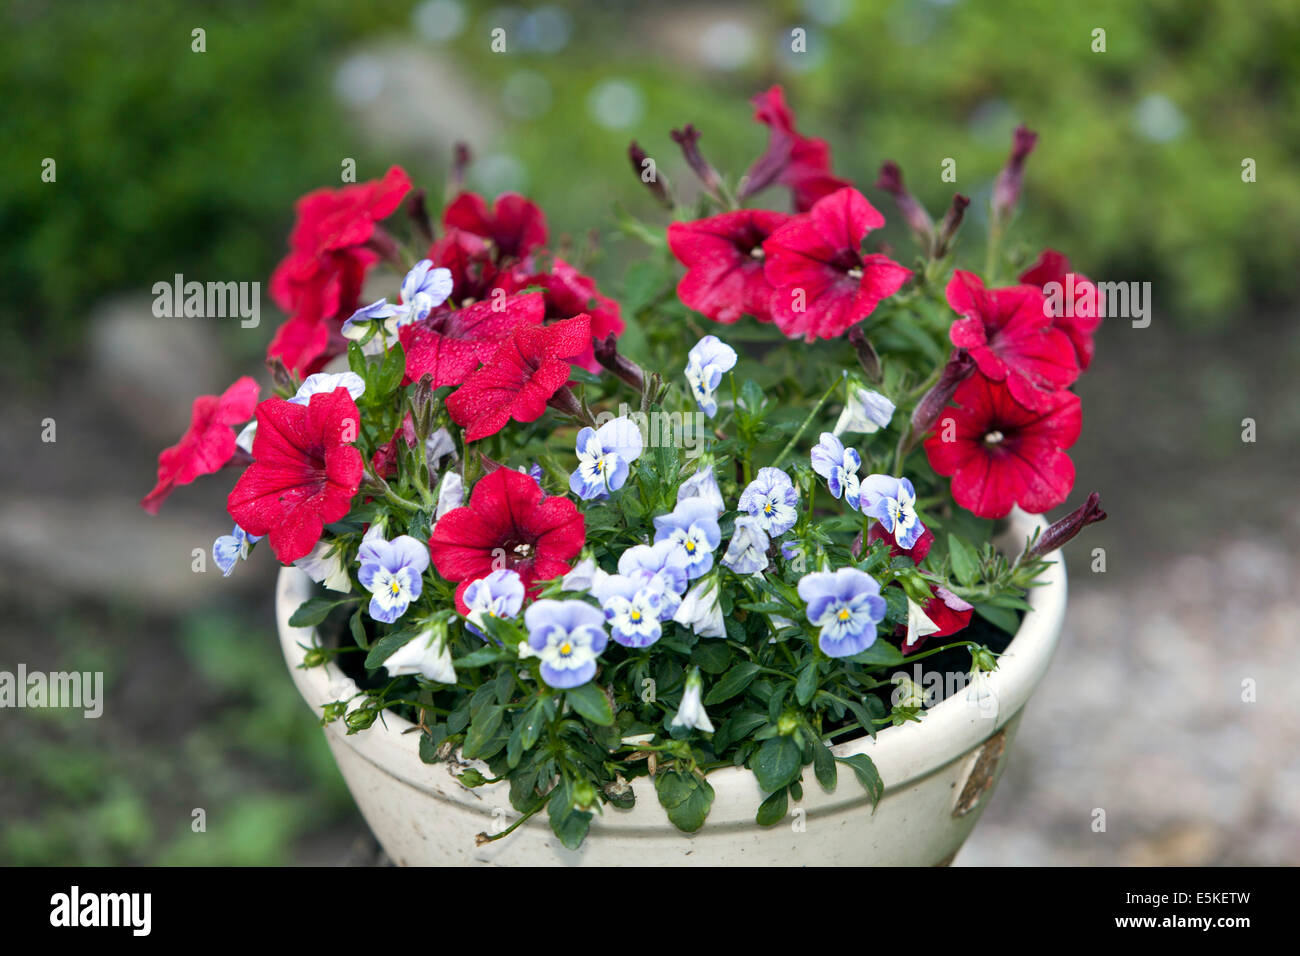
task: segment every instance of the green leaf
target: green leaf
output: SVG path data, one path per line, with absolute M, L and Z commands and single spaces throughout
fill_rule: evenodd
M 874 764 L 870 757 L 865 754 L 858 754 L 844 758 L 836 758 L 839 762 L 849 765 L 853 770 L 859 782 L 870 796 L 874 809 L 883 794 L 884 785 Z
M 980 616 L 1005 632 L 1015 634 L 1019 627 L 1019 618 L 1014 610 L 995 606 L 987 603 L 977 603 L 974 608 Z
M 502 724 L 505 711 L 503 707 L 494 705 L 480 709 L 470 726 L 463 747 L 464 756 L 471 759 L 487 757 L 498 751 L 505 741 L 498 742 L 496 738 Z
M 904 662 L 905 658 L 901 651 L 885 640 L 877 639 L 873 644 L 863 651 L 846 659 L 868 667 L 889 667 L 896 666 Z
M 834 791 L 837 785 L 837 770 L 834 757 L 829 749 L 821 740 L 813 742 L 813 759 L 814 773 L 821 787 L 827 791 Z
M 786 816 L 788 808 L 788 798 L 787 789 L 783 788 L 771 794 L 760 804 L 756 816 L 756 822 L 761 826 L 772 826 L 778 824 Z
M 950 533 L 948 537 L 949 551 L 953 572 L 959 583 L 965 586 L 973 586 L 979 578 L 979 561 L 977 552 L 962 538 Z
M 814 659 L 807 664 L 801 671 L 795 686 L 795 693 L 796 699 L 801 706 L 807 706 L 814 696 L 818 688 L 818 662 Z
M 555 786 L 548 805 L 548 812 L 552 829 L 563 845 L 570 850 L 578 849 L 587 834 L 592 816 L 591 812 L 575 810 L 571 805 L 572 798 L 570 788 L 566 785 Z
M 603 726 L 613 725 L 614 715 L 608 699 L 602 689 L 594 683 L 589 683 L 566 691 L 566 698 L 575 711 L 590 722 Z
M 732 667 L 709 691 L 704 700 L 705 706 L 721 703 L 742 692 L 753 680 L 761 670 L 759 666 L 750 662 L 741 662 Z
M 685 832 L 695 832 L 704 824 L 714 798 L 714 790 L 710 784 L 693 773 L 670 769 L 660 773 L 655 780 L 656 791 L 670 821 L 679 829 Z
M 692 653 L 692 662 L 698 665 L 703 672 L 715 675 L 724 673 L 733 659 L 734 653 L 725 641 L 713 640 L 702 640 L 694 649 Z
M 765 741 L 754 756 L 750 765 L 762 789 L 767 792 L 774 792 L 787 786 L 795 780 L 802 765 L 799 745 L 791 738 L 786 736 L 776 736 Z
M 453 665 L 458 668 L 467 668 L 480 667 L 495 662 L 503 655 L 500 648 L 489 645 L 474 651 L 467 655 L 453 660 Z
M 365 667 L 372 670 L 380 667 L 385 660 L 420 634 L 417 629 L 408 627 L 391 633 L 373 644 L 365 660 Z
M 405 363 L 404 352 L 400 344 L 394 344 L 389 350 L 377 375 L 374 398 L 378 399 L 387 396 L 398 387 L 405 372 Z
M 313 627 L 322 623 L 332 609 L 342 604 L 349 603 L 352 599 L 337 600 L 323 597 L 309 599 L 297 608 L 292 615 L 289 621 L 291 627 Z

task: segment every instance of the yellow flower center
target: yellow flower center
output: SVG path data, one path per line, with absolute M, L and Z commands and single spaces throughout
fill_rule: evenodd
M 401 590 L 401 585 L 395 578 L 390 584 L 390 588 L 391 594 L 396 595 L 400 594 Z
M 631 612 L 630 617 L 633 622 L 639 622 L 642 616 L 639 611 L 635 610 Z
M 572 645 L 569 641 L 565 641 L 560 647 L 560 653 L 566 656 L 572 653 Z
M 688 539 L 685 543 L 685 548 L 689 553 L 693 553 L 696 548 L 696 546 L 694 542 Z
M 845 621 L 849 620 L 850 616 L 850 611 L 846 608 L 841 608 L 837 616 L 840 621 Z

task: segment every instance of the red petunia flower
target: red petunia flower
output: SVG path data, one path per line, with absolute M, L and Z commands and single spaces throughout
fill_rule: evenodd
M 599 293 L 594 281 L 560 258 L 554 258 L 549 271 L 532 274 L 521 281 L 521 287 L 537 286 L 544 290 L 546 321 L 551 322 L 584 314 L 589 315 L 592 340 L 603 340 L 611 335 L 619 336 L 625 328 L 618 302 Z M 587 348 L 573 361 L 590 371 L 598 372 L 601 366 L 595 360 L 593 344 L 589 342 Z
M 959 632 L 969 625 L 974 609 L 972 605 L 938 585 L 931 584 L 930 589 L 933 596 L 923 606 L 922 610 L 932 623 L 939 627 L 935 632 L 920 635 L 909 645 L 904 641 L 901 650 L 904 655 L 909 655 L 920 650 L 929 638 L 943 638 Z M 906 635 L 906 627 L 900 627 L 895 633 Z
M 320 189 L 303 196 L 296 205 L 297 219 L 290 237 L 290 253 L 276 268 L 270 283 L 271 297 L 292 317 L 278 329 L 268 350 L 268 357 L 280 357 L 288 368 L 303 372 L 327 351 L 331 338 L 330 317 L 340 323 L 355 311 L 366 271 L 380 256 L 365 245 L 374 237 L 376 223 L 393 212 L 412 184 L 404 170 L 394 165 L 381 180 L 346 186 L 338 190 Z
M 770 131 L 768 147 L 762 156 L 756 160 L 745 175 L 741 198 L 755 194 L 777 181 L 791 189 L 796 211 L 808 211 L 820 199 L 852 183 L 832 175 L 829 145 L 822 139 L 805 137 L 796 130 L 794 114 L 786 104 L 782 87 L 777 85 L 751 99 L 755 109 L 754 118 L 768 126 Z
M 474 487 L 467 506 L 454 509 L 436 521 L 429 543 L 431 558 L 439 574 L 450 582 L 460 582 L 455 595 L 459 611 L 467 612 L 462 595 L 470 583 L 503 567 L 518 572 L 526 588 L 566 573 L 586 542 L 584 517 L 567 497 L 547 497 L 536 481 L 527 475 L 503 466 L 480 479 Z
M 1073 348 L 1065 333 L 1052 327 L 1041 292 L 1036 288 L 1026 285 L 987 290 L 979 276 L 958 269 L 947 286 L 946 295 L 949 306 L 961 316 L 950 328 L 950 338 L 953 344 L 968 351 L 983 374 L 994 381 L 1005 381 L 1016 401 L 1030 409 L 1043 409 L 1053 404 L 1055 392 L 1071 384 L 1079 376 Z
M 547 228 L 544 215 L 538 206 L 523 196 L 513 193 L 504 193 L 497 197 L 490 212 L 483 197 L 471 192 L 462 192 L 444 210 L 443 223 L 446 228 L 463 230 L 492 241 L 498 262 L 505 258 L 523 258 L 534 249 L 545 244 L 547 240 Z
M 483 237 L 460 229 L 449 229 L 430 246 L 426 256 L 438 267 L 446 268 L 451 272 L 453 281 L 451 300 L 462 305 L 487 298 L 498 285 L 498 280 L 504 276 L 493 261 L 491 247 Z M 512 292 L 521 287 L 508 280 L 505 285 L 506 292 Z
M 887 543 L 890 553 L 890 557 L 906 556 L 910 558 L 918 565 L 926 558 L 934 542 L 934 534 L 927 528 L 922 532 L 912 549 L 904 549 L 898 543 L 893 533 L 885 529 L 879 521 L 873 521 L 869 529 L 867 539 L 869 543 L 880 541 Z
M 518 327 L 539 325 L 544 317 L 543 295 L 537 293 L 489 298 L 458 309 L 436 309 L 426 319 L 400 327 L 399 335 L 405 354 L 406 382 L 417 381 L 426 374 L 433 375 L 433 388 L 459 385 L 498 349 L 501 343 Z
M 417 436 L 413 416 L 408 412 L 403 420 L 387 442 L 377 446 L 371 458 L 371 465 L 375 474 L 384 479 L 394 478 L 398 472 L 398 464 L 400 453 L 398 445 L 399 440 L 403 441 L 408 449 L 413 449 L 417 443 Z
M 246 422 L 252 417 L 258 394 L 258 385 L 252 378 L 244 376 L 231 385 L 221 396 L 207 395 L 196 398 L 192 404 L 191 423 L 179 441 L 159 454 L 156 485 L 139 504 L 149 514 L 157 514 L 162 503 L 177 486 L 193 482 L 198 476 L 217 472 L 235 455 L 237 438 L 231 427 Z
M 269 535 L 270 546 L 280 561 L 287 564 L 307 555 L 320 538 L 325 524 L 345 517 L 364 473 L 361 451 L 353 447 L 360 430 L 359 410 L 345 387 L 330 392 L 313 395 L 308 405 L 293 404 L 277 397 L 263 402 L 256 409 L 258 426 L 253 446 L 253 463 L 245 471 L 229 495 L 227 504 L 230 515 L 249 535 Z
M 780 330 L 789 337 L 804 335 L 809 340 L 837 337 L 874 310 L 879 301 L 897 292 L 912 272 L 881 254 L 863 255 L 860 250 L 863 239 L 871 231 L 884 225 L 884 218 L 857 189 L 844 188 L 820 200 L 807 215 L 797 216 L 775 231 L 764 244 L 766 279 L 776 289 L 771 299 L 771 313 Z
M 1081 274 L 1073 273 L 1073 280 L 1066 279 L 1071 272 L 1069 259 L 1063 254 L 1047 248 L 1034 264 L 1019 277 L 1021 282 L 1038 287 L 1047 296 L 1048 292 L 1044 287 L 1053 282 L 1060 283 L 1061 307 L 1055 310 L 1048 298 L 1048 309 L 1054 327 L 1064 332 L 1074 347 L 1079 370 L 1086 370 L 1092 361 L 1094 350 L 1093 336 L 1102 321 L 1102 309 L 1095 283 Z
M 687 269 L 677 288 L 679 298 L 687 306 L 718 322 L 729 324 L 738 321 L 743 314 L 752 315 L 761 322 L 771 322 L 770 301 L 774 290 L 765 275 L 762 246 L 771 234 L 792 218 L 789 214 L 748 208 L 690 222 L 674 222 L 668 227 L 667 240 L 672 253 Z
M 567 382 L 570 376 L 570 361 L 591 345 L 590 319 L 584 314 L 546 326 L 517 326 L 481 369 L 466 378 L 463 385 L 446 399 L 446 407 L 454 421 L 467 428 L 466 441 L 473 441 L 495 434 L 512 419 L 521 422 L 532 422 L 542 415 L 549 401 Z
M 1082 425 L 1079 396 L 1065 390 L 1053 393 L 1043 409 L 1029 410 L 1017 402 L 1005 383 L 994 381 L 977 371 L 958 388 L 953 399 L 961 408 L 947 409 L 937 420 L 933 434 L 923 443 L 931 465 L 938 474 L 952 477 L 951 490 L 957 504 L 982 518 L 1003 518 L 1016 504 L 1027 512 L 1042 513 L 1064 502 L 1076 478 L 1073 463 L 1064 452 L 1076 442 Z

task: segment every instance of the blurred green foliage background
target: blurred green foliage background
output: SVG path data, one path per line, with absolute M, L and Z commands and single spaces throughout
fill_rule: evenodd
M 1217 345 L 1196 353 L 1209 371 L 1192 381 L 1159 351 L 1174 340 L 1213 338 L 1246 316 L 1257 332 L 1300 301 L 1293 265 L 1300 238 L 1300 5 L 1293 0 L 1096 0 L 1085 5 L 1048 0 L 784 0 L 775 3 L 475 2 L 459 0 L 232 0 L 174 3 L 109 0 L 9 0 L 0 10 L 0 339 L 6 391 L 22 391 L 14 421 L 59 414 L 61 465 L 29 468 L 30 446 L 5 433 L 0 459 L 7 482 L 52 499 L 42 517 L 90 501 L 81 475 L 96 474 L 93 503 L 71 545 L 40 525 L 53 568 L 74 548 L 122 566 L 110 589 L 58 574 L 56 595 L 6 590 L 12 610 L 0 625 L 0 664 L 105 670 L 112 705 L 96 723 L 56 713 L 0 713 L 0 861 L 86 863 L 340 861 L 359 824 L 317 727 L 283 671 L 270 626 L 270 564 L 161 608 L 132 567 L 157 538 L 133 537 L 134 551 L 100 530 L 110 497 L 131 514 L 112 527 L 136 530 L 134 500 L 147 489 L 160 437 L 145 419 L 183 419 L 196 383 L 172 394 L 146 391 L 154 407 L 105 372 L 83 393 L 81 374 L 121 355 L 96 356 L 92 329 L 103 303 L 123 296 L 146 322 L 151 284 L 182 272 L 188 279 L 263 282 L 263 327 L 220 326 L 221 375 L 252 371 L 278 320 L 265 292 L 302 192 L 339 182 L 341 162 L 355 158 L 360 180 L 402 162 L 437 209 L 454 141 L 467 140 L 476 156 L 468 182 L 487 193 L 518 188 L 542 204 L 555 234 L 604 234 L 594 271 L 606 291 L 636 299 L 641 246 L 614 228 L 619 211 L 663 221 L 629 167 L 625 147 L 635 137 L 679 190 L 695 188 L 667 132 L 690 122 L 703 131 L 702 151 L 734 181 L 768 140 L 746 100 L 773 83 L 782 83 L 804 133 L 831 141 L 837 173 L 855 180 L 891 221 L 885 235 L 906 262 L 912 247 L 888 197 L 871 188 L 882 160 L 893 159 L 937 219 L 956 190 L 973 197 L 960 256 L 978 269 L 987 194 L 1019 121 L 1039 131 L 1014 240 L 1025 259 L 1050 243 L 1095 279 L 1152 281 L 1158 327 L 1131 346 L 1155 394 L 1192 393 L 1152 404 L 1141 458 L 1127 435 L 1096 424 L 1131 420 L 1122 367 L 1097 369 L 1090 412 L 1091 459 L 1146 476 L 1154 453 L 1169 484 L 1187 475 L 1189 417 L 1223 460 L 1240 452 L 1235 426 L 1257 375 L 1253 362 L 1215 362 Z M 218 481 L 175 504 L 205 503 L 196 534 L 210 543 L 225 491 Z M 189 813 L 207 806 L 211 838 L 194 838 Z M 1174 511 L 1170 520 L 1202 535 L 1203 512 Z M 1270 422 L 1272 440 L 1300 428 L 1283 410 Z M 1132 516 L 1098 532 L 1139 538 Z M 43 159 L 57 161 L 57 182 L 41 181 Z M 944 159 L 956 160 L 957 183 L 940 180 Z M 1244 158 L 1256 160 L 1257 182 L 1242 182 Z M 505 52 L 492 51 L 494 29 L 504 30 Z M 1184 500 L 1155 491 L 1151 507 Z M 194 52 L 192 30 L 203 29 L 205 52 Z

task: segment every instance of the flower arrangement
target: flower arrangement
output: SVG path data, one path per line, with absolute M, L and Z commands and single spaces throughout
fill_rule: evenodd
M 767 796 L 755 809 L 759 824 L 778 823 L 806 784 L 834 789 L 842 763 L 876 801 L 885 786 L 867 754 L 836 759 L 829 744 L 924 718 L 925 697 L 899 666 L 941 653 L 967 653 L 973 678 L 994 669 L 1049 553 L 1103 515 L 1096 495 L 1009 558 L 991 545 L 996 522 L 1016 508 L 1038 514 L 1066 503 L 1075 478 L 1068 451 L 1080 432 L 1080 399 L 1068 389 L 1092 360 L 1096 315 L 1050 307 L 1053 282 L 1092 287 L 1051 249 L 1004 286 L 1017 255 L 1002 252 L 1034 136 L 1022 128 L 993 190 L 985 274 L 954 268 L 965 196 L 936 224 L 887 162 L 875 187 L 891 195 L 920 247 L 910 268 L 868 239 L 886 220 L 855 185 L 832 174 L 828 144 L 801 134 L 778 86 L 755 98 L 756 118 L 770 129 L 768 149 L 737 180 L 720 174 L 702 155 L 693 126 L 672 133 L 702 188 L 687 206 L 634 141 L 632 167 L 673 218 L 665 229 L 623 217 L 619 226 L 651 250 L 631 268 L 621 303 L 601 293 L 566 244 L 551 245 L 544 213 L 526 197 L 506 193 L 491 203 L 459 186 L 469 153 L 461 149 L 437 230 L 405 172 L 304 196 L 271 295 L 289 316 L 268 346 L 269 398 L 250 377 L 195 401 L 189 430 L 159 457 L 158 483 L 141 504 L 152 513 L 176 487 L 231 466 L 242 470 L 227 500 L 233 528 L 214 542 L 213 560 L 227 576 L 260 542 L 322 586 L 289 622 L 334 637 L 308 649 L 304 667 L 338 662 L 363 689 L 326 707 L 322 718 L 359 734 L 392 709 L 418 724 L 420 757 L 449 765 L 466 788 L 504 780 L 519 818 L 494 841 L 542 810 L 566 847 L 582 843 L 594 813 L 635 799 L 629 780 L 648 774 L 670 821 L 688 833 L 704 824 L 713 796 L 710 769 L 747 766 Z M 775 185 L 790 190 L 793 213 L 743 205 Z M 388 270 L 390 295 L 364 306 L 360 295 Z

